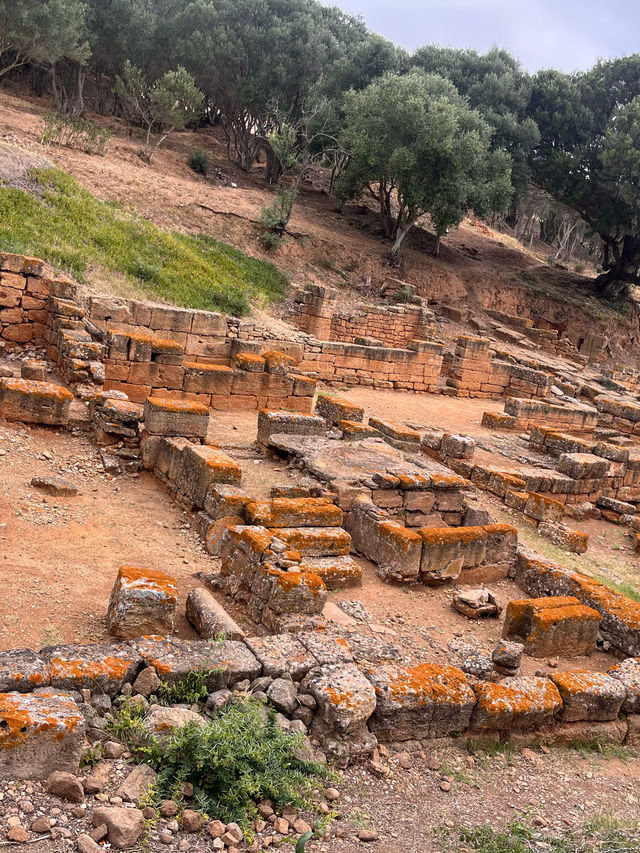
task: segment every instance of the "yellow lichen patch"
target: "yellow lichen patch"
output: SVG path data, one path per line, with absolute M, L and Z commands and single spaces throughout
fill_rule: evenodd
M 80 682 L 85 680 L 92 681 L 102 676 L 106 676 L 113 680 L 123 679 L 132 663 L 132 659 L 125 659 L 109 656 L 95 662 L 84 659 L 67 659 L 60 657 L 50 658 L 52 682 L 71 678 Z
M 190 370 L 198 371 L 203 373 L 212 374 L 221 374 L 228 375 L 234 373 L 231 367 L 224 365 L 202 363 L 193 361 L 188 362 L 184 362 L 184 368 Z
M 488 536 L 496 535 L 513 534 L 517 535 L 517 528 L 509 524 L 503 523 L 493 523 L 495 524 L 482 525 Z
M 439 473 L 431 473 L 430 478 L 431 482 L 434 488 L 460 489 L 467 485 L 467 480 L 459 475 Z
M 0 727 L 0 749 L 12 750 L 20 746 L 32 735 L 51 733 L 53 740 L 63 740 L 66 734 L 74 731 L 82 723 L 82 717 L 74 701 L 63 696 L 55 696 L 55 703 L 51 702 L 51 697 L 12 693 L 8 694 L 0 694 L 0 720 L 4 723 Z
M 542 713 L 551 713 L 561 707 L 561 698 L 558 690 L 551 680 L 544 678 L 528 678 L 526 684 L 498 683 L 483 681 L 474 684 L 474 689 L 479 705 L 484 713 L 488 715 L 502 716 L 506 714 L 522 715 L 533 712 Z

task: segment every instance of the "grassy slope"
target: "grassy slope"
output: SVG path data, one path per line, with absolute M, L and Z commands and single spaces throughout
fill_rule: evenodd
M 247 256 L 231 247 L 205 235 L 189 235 L 164 231 L 115 205 L 101 202 L 63 172 L 54 169 L 32 172 L 34 194 L 0 185 L 0 251 L 8 251 L 40 257 L 81 280 L 89 268 L 101 267 L 108 273 L 119 273 L 145 292 L 150 298 L 163 299 L 179 305 L 240 315 L 247 314 L 251 300 L 263 304 L 283 296 L 288 281 L 273 265 Z

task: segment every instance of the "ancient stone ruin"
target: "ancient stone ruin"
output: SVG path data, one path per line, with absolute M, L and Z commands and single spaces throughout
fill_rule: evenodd
M 602 581 L 535 552 L 522 541 L 520 523 L 566 553 L 582 555 L 591 545 L 580 523 L 589 518 L 625 528 L 640 542 L 640 406 L 635 395 L 637 378 L 612 370 L 614 393 L 598 384 L 604 341 L 569 341 L 542 323 L 490 312 L 474 325 L 451 307 L 364 305 L 352 314 L 336 311 L 332 293 L 316 286 L 297 293 L 291 318 L 298 328 L 290 340 L 278 340 L 254 323 L 210 313 L 104 296 L 83 296 L 74 281 L 49 276 L 40 260 L 0 254 L 0 416 L 11 430 L 24 426 L 86 434 L 99 448 L 105 471 L 113 477 L 145 473 L 188 513 L 211 563 L 183 601 L 171 565 L 121 565 L 109 600 L 98 603 L 112 642 L 92 644 L 56 643 L 40 649 L 0 650 L 0 779 L 45 780 L 55 771 L 77 774 L 85 742 L 104 741 L 104 716 L 124 693 L 148 697 L 159 680 L 171 685 L 206 667 L 208 699 L 214 704 L 234 690 L 254 692 L 275 708 L 286 726 L 305 735 L 305 747 L 342 765 L 376 759 L 378 744 L 455 737 L 566 743 L 591 724 L 613 741 L 638 744 L 640 727 L 640 604 Z M 347 615 L 354 602 L 336 619 L 341 594 L 374 587 L 381 592 L 399 586 L 428 613 L 432 596 L 446 594 L 462 634 L 473 619 L 485 625 L 494 648 L 433 659 L 427 647 L 406 648 Z M 460 400 L 504 401 L 454 432 L 412 416 L 413 401 L 425 394 Z M 399 420 L 335 394 L 335 387 L 406 391 L 406 416 Z M 253 420 L 242 442 L 221 441 L 219 417 L 230 412 Z M 292 472 L 293 482 L 256 484 L 250 475 L 249 459 Z M 183 613 L 199 638 L 181 636 L 176 626 Z M 509 511 L 518 525 L 495 519 L 496 507 Z M 50 494 L 64 494 L 65 484 L 49 483 Z M 460 328 L 447 340 L 444 334 L 452 321 Z M 539 665 L 548 657 L 557 660 L 551 671 Z M 115 828 L 107 837 L 118 847 Z

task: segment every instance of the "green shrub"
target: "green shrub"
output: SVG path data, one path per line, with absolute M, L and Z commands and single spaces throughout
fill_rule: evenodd
M 162 684 L 155 695 L 161 705 L 184 704 L 192 704 L 204 702 L 208 696 L 207 681 L 213 670 L 205 668 L 201 670 L 188 672 L 186 678 L 172 685 Z
M 88 120 L 81 118 L 74 118 L 59 114 L 46 114 L 43 119 L 43 127 L 40 138 L 40 142 L 45 145 L 55 144 L 79 149 L 87 153 L 105 155 L 109 141 L 113 134 L 106 129 Z
M 288 187 L 278 184 L 275 190 L 275 197 L 272 204 L 263 206 L 261 211 L 260 224 L 263 230 L 263 245 L 270 251 L 277 249 L 281 244 L 290 219 L 294 203 L 297 196 L 297 189 Z
M 107 728 L 110 734 L 127 744 L 137 760 L 144 761 L 157 770 L 156 793 L 163 798 L 174 798 L 187 781 L 193 785 L 195 802 L 198 809 L 225 822 L 233 820 L 246 825 L 248 816 L 255 814 L 255 803 L 270 798 L 278 809 L 290 803 L 298 808 L 310 807 L 317 779 L 327 774 L 322 765 L 302 759 L 298 753 L 303 741 L 302 735 L 290 735 L 275 725 L 275 713 L 256 699 L 239 697 L 231 700 L 213 719 L 201 726 L 193 723 L 176 730 L 167 739 L 157 739 L 148 732 L 143 724 L 144 712 L 127 700 Z
M 23 190 L 0 186 L 0 250 L 42 258 L 84 282 L 88 270 L 119 274 L 139 287 L 147 296 L 191 308 L 218 311 L 239 316 L 248 313 L 251 299 L 263 303 L 283 297 L 288 281 L 274 265 L 249 256 L 208 236 L 165 231 L 115 204 L 101 202 L 64 173 L 56 169 L 34 170 L 30 173 L 40 192 L 34 196 Z
M 209 158 L 205 151 L 199 148 L 193 150 L 190 154 L 188 160 L 188 166 L 196 173 L 207 177 L 210 167 L 210 163 Z
M 575 272 L 580 274 L 584 272 L 586 268 L 586 264 L 584 262 L 578 261 L 580 262 L 576 262 L 574 266 Z

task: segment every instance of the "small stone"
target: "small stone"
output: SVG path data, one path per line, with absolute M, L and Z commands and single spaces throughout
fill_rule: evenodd
M 159 833 L 159 839 L 161 843 L 167 846 L 172 845 L 174 839 L 172 833 L 165 829 Z
M 409 769 L 413 766 L 413 762 L 410 754 L 406 752 L 402 752 L 397 755 L 397 759 L 398 763 L 402 769 Z
M 62 771 L 55 771 L 47 778 L 46 787 L 47 792 L 62 799 L 72 802 L 82 802 L 84 798 L 84 790 L 82 785 L 77 777 L 70 773 Z
M 449 792 L 451 789 L 451 783 L 445 780 L 440 783 L 440 789 L 445 792 Z
M 145 806 L 142 810 L 143 817 L 147 820 L 155 819 L 156 815 L 156 809 L 151 806 Z
M 174 817 L 179 812 L 178 805 L 172 800 L 163 800 L 159 807 L 159 812 L 161 816 L 167 818 Z
M 428 756 L 426 763 L 428 769 L 432 771 L 440 771 L 441 763 L 437 757 L 433 756 Z
M 296 819 L 293 824 L 293 828 L 296 833 L 302 835 L 312 830 L 312 828 L 307 822 L 302 819 Z
M 218 820 L 214 820 L 209 822 L 207 829 L 211 837 L 215 839 L 220 838 L 225 834 L 226 828 L 225 824 Z
M 76 840 L 76 844 L 77 848 L 80 853 L 99 853 L 103 849 L 87 834 L 80 834 Z
M 117 759 L 122 758 L 126 751 L 126 747 L 122 744 L 112 741 L 104 742 L 103 751 L 105 758 L 112 759 Z
M 91 831 L 90 837 L 97 842 L 99 842 L 105 839 L 108 833 L 108 827 L 104 822 Z
M 379 835 L 375 830 L 363 829 L 358 832 L 358 840 L 365 842 L 372 842 L 378 840 Z
M 275 678 L 267 690 L 267 696 L 276 709 L 284 714 L 291 715 L 298 708 L 297 695 L 297 691 L 293 682 L 280 678 Z
M 133 690 L 134 692 L 147 698 L 159 689 L 161 683 L 154 666 L 148 666 L 139 673 L 133 684 Z
M 181 819 L 181 824 L 186 831 L 191 833 L 198 832 L 201 830 L 204 824 L 204 819 L 202 815 L 196 811 L 191 809 L 186 809 L 183 813 Z
M 285 835 L 289 830 L 289 822 L 285 819 L 281 817 L 277 817 L 273 824 L 274 830 L 279 833 Z
M 232 822 L 226 825 L 226 834 L 232 839 L 234 844 L 240 843 L 243 840 L 244 836 L 242 831 L 238 824 L 234 822 Z
M 331 787 L 324 790 L 326 791 L 324 793 L 326 799 L 331 802 L 339 800 L 340 794 L 337 789 Z
M 37 833 L 41 834 L 49 832 L 51 828 L 51 821 L 47 816 L 42 816 L 33 821 L 31 825 L 31 831 Z
M 29 835 L 27 831 L 21 826 L 15 826 L 10 828 L 7 834 L 7 840 L 18 843 L 26 843 L 29 839 Z

